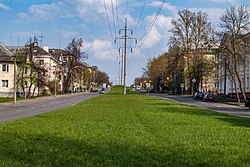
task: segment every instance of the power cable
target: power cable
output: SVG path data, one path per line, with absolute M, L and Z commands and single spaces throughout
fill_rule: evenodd
M 112 13 L 113 21 L 114 29 L 115 35 L 115 39 L 117 35 L 116 28 L 116 24 L 114 11 L 114 7 L 113 0 L 111 0 Z
M 142 42 L 140 44 L 136 49 L 137 51 L 140 47 L 141 49 L 141 47 L 147 38 L 153 27 L 162 9 L 166 1 L 167 0 L 163 0 L 159 8 L 158 9 L 156 14 L 155 15 L 155 16 L 146 32 L 144 34 L 142 38 Z
M 126 5 L 125 14 L 127 14 L 128 8 L 128 0 L 126 1 Z
M 144 0 L 144 3 L 139 17 L 137 21 L 137 23 L 134 29 L 134 33 L 136 31 L 137 27 L 138 26 L 140 21 L 145 8 L 146 2 L 146 0 Z
M 114 39 L 114 36 L 112 32 L 110 23 L 108 14 L 107 9 L 106 3 L 105 0 L 104 0 L 104 4 L 106 16 L 107 21 L 110 33 L 111 33 L 112 39 Z
M 120 29 L 119 18 L 119 13 L 118 2 L 117 1 L 119 0 L 116 0 L 116 15 L 117 19 L 118 29 Z

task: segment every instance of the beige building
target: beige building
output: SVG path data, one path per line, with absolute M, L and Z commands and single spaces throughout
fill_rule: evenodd
M 27 94 L 27 92 L 31 92 L 34 96 L 45 93 L 50 93 L 49 88 L 49 84 L 53 84 L 57 86 L 57 90 L 62 90 L 63 77 L 61 77 L 61 64 L 60 59 L 49 53 L 48 46 L 43 49 L 35 43 L 32 44 L 32 50 L 28 49 L 27 50 L 27 46 L 23 47 L 7 47 L 0 43 L 0 83 L 1 81 L 0 90 L 0 97 L 13 97 L 14 87 L 14 57 L 22 57 L 25 62 L 24 64 L 17 58 L 17 81 L 21 76 L 23 79 L 23 81 L 19 81 L 17 85 L 17 94 L 21 96 Z M 36 80 L 32 80 L 31 78 L 36 78 Z
M 7 49 L 1 42 L 0 45 L 0 83 L 1 81 L 0 90 L 0 97 L 11 97 L 13 96 L 14 80 L 14 54 Z
M 239 82 L 237 81 L 235 85 L 230 74 L 228 68 L 232 67 L 232 65 L 229 57 L 227 57 L 220 61 L 218 72 L 218 92 L 219 94 L 223 94 L 226 93 L 226 95 L 230 96 L 235 97 L 236 90 L 234 89 L 237 89 L 238 93 L 241 94 L 239 87 Z M 241 56 L 242 58 L 238 66 L 238 70 L 240 77 L 242 83 L 243 89 L 247 96 L 250 97 L 250 50 L 248 47 L 248 50 L 244 51 L 245 52 L 240 51 L 243 56 Z M 241 38 L 242 40 L 247 41 L 247 45 L 250 46 L 250 42 L 249 44 L 250 38 L 250 33 L 248 33 Z M 229 67 L 225 68 L 225 64 L 229 65 L 227 66 Z

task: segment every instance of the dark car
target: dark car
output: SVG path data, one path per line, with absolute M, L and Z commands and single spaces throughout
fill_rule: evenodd
M 203 92 L 195 92 L 193 99 L 196 100 L 203 100 L 204 94 Z
M 210 93 L 207 94 L 206 93 L 204 97 L 203 98 L 204 103 L 205 102 L 209 101 L 214 102 L 215 101 L 215 97 L 214 94 Z

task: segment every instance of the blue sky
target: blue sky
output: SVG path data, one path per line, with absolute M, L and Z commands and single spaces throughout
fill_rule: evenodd
M 170 20 L 177 17 L 178 10 L 187 9 L 194 11 L 208 12 L 210 21 L 216 26 L 222 14 L 229 6 L 243 4 L 250 6 L 250 0 L 167 0 L 164 5 L 162 10 L 159 16 L 147 37 L 141 46 L 142 38 L 152 21 L 162 1 L 152 0 L 60 0 L 0 0 L 0 25 L 1 29 L 0 34 L 0 42 L 6 45 L 17 45 L 19 39 L 20 45 L 24 45 L 30 37 L 44 35 L 42 45 L 47 45 L 51 48 L 65 48 L 72 38 L 84 38 L 84 44 L 83 50 L 88 53 L 89 59 L 85 61 L 90 65 L 96 65 L 99 69 L 108 73 L 113 83 L 118 84 L 119 78 L 119 55 L 117 50 L 117 46 L 113 43 L 115 35 L 119 38 L 118 29 L 124 27 L 124 18 L 128 18 L 128 27 L 132 29 L 136 29 L 131 37 L 137 38 L 139 43 L 135 46 L 132 42 L 128 45 L 134 47 L 134 52 L 128 54 L 127 75 L 128 85 L 133 83 L 135 77 L 141 76 L 144 68 L 148 60 L 159 55 L 168 49 L 168 40 L 171 34 L 167 31 L 171 28 Z M 146 1 L 144 11 L 140 20 L 139 18 L 144 3 Z M 109 29 L 106 13 L 108 14 L 111 29 Z M 114 11 L 112 11 L 112 2 Z M 104 3 L 105 2 L 107 11 Z

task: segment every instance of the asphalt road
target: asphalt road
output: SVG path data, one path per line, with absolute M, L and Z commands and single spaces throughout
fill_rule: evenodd
M 0 103 L 0 122 L 5 122 L 22 118 L 29 117 L 48 112 L 61 108 L 72 106 L 83 101 L 93 98 L 99 95 L 98 93 L 78 93 L 71 95 L 73 94 L 62 95 L 54 97 L 53 96 L 37 98 L 36 99 L 20 100 L 15 104 L 11 103 L 12 102 L 4 103 Z
M 185 104 L 198 107 L 203 108 L 209 109 L 217 112 L 224 113 L 229 115 L 241 117 L 250 118 L 250 112 L 248 107 L 239 106 L 235 105 L 231 105 L 222 103 L 214 102 L 205 102 L 197 100 L 193 100 L 193 98 L 189 96 L 175 96 L 171 95 L 163 94 L 150 93 L 150 95 L 162 98 L 164 98 L 172 100 Z

